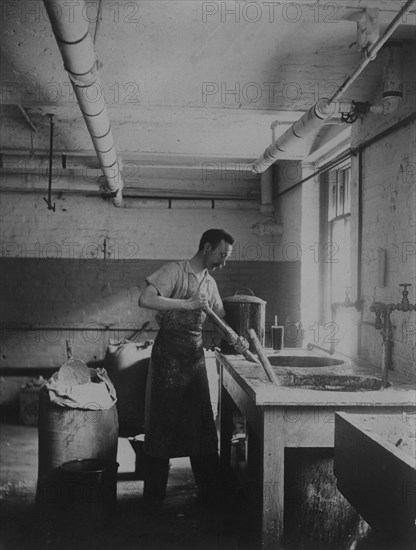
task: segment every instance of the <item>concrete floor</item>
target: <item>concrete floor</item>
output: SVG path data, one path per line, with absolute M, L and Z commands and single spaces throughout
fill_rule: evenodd
M 1 429 L 0 482 L 1 550 L 27 550 L 51 548 L 60 548 L 94 550 L 117 549 L 170 550 L 181 549 L 220 550 L 253 549 L 258 547 L 254 534 L 246 527 L 250 523 L 238 502 L 232 503 L 227 513 L 219 520 L 218 515 L 199 509 L 196 500 L 196 491 L 188 458 L 173 459 L 169 479 L 167 498 L 161 511 L 155 516 L 144 515 L 142 508 L 142 498 L 143 482 L 133 479 L 132 473 L 135 468 L 135 455 L 127 439 L 119 439 L 119 450 L 117 459 L 120 465 L 117 486 L 117 509 L 115 521 L 100 534 L 92 536 L 79 536 L 74 525 L 74 539 L 69 535 L 62 536 L 59 532 L 49 532 L 36 519 L 35 497 L 37 476 L 37 428 L 22 425 L 2 424 Z
M 143 482 L 134 479 L 135 455 L 127 439 L 119 439 L 119 448 L 117 460 L 120 464 L 117 483 L 117 509 L 113 523 L 106 525 L 100 533 L 82 535 L 75 524 L 65 535 L 62 530 L 51 530 L 38 521 L 35 506 L 38 454 L 38 433 L 36 427 L 23 426 L 16 423 L 3 423 L 0 427 L 0 550 L 131 550 L 261 550 L 253 510 L 238 491 L 232 492 L 220 513 L 203 510 L 197 505 L 196 490 L 188 458 L 172 459 L 167 495 L 162 509 L 157 515 L 149 516 L 144 513 L 142 500 Z M 340 545 L 331 546 L 331 550 L 414 550 L 414 544 L 393 543 L 373 537 L 371 532 L 359 532 Z M 320 543 L 315 544 L 305 532 L 300 540 L 308 542 L 294 543 L 287 539 L 281 550 L 329 550 Z M 316 517 L 318 524 L 323 520 Z

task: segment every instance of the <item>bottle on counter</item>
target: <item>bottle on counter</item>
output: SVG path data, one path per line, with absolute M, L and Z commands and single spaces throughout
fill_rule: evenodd
M 272 333 L 272 346 L 274 350 L 279 350 L 283 349 L 284 337 L 284 327 L 280 325 L 278 325 L 278 318 L 276 314 L 274 321 L 274 325 L 271 327 Z

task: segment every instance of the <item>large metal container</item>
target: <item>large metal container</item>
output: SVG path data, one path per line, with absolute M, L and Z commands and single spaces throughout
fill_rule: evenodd
M 255 296 L 251 289 L 245 289 L 250 291 L 251 295 L 237 293 L 233 296 L 224 298 L 223 301 L 225 312 L 225 321 L 239 336 L 243 336 L 250 342 L 248 333 L 250 328 L 254 329 L 257 334 L 260 341 L 263 346 L 265 342 L 265 307 L 267 302 Z M 235 349 L 225 340 L 221 339 L 221 351 L 225 353 L 236 353 Z M 255 348 L 250 344 L 250 351 L 255 353 Z

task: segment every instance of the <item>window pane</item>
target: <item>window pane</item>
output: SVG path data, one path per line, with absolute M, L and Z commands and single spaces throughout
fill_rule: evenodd
M 336 216 L 340 216 L 344 214 L 344 174 L 345 172 L 346 171 L 342 170 L 338 172 L 337 185 L 337 207 Z
M 351 168 L 346 169 L 348 170 L 343 171 L 344 189 L 344 211 L 343 209 L 344 214 L 350 213 L 351 209 L 351 200 L 350 196 L 351 184 Z
M 328 198 L 328 219 L 329 221 L 336 217 L 337 213 L 337 184 L 336 180 L 334 181 L 329 183 L 328 188 L 329 195 Z
M 332 222 L 332 238 L 333 252 L 330 263 L 331 271 L 331 302 L 342 302 L 345 297 L 345 289 L 352 286 L 350 262 L 350 217 L 345 217 Z

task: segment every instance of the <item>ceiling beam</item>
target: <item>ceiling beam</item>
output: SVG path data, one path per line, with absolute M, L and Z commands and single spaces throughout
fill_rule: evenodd
M 225 185 L 218 181 L 202 185 L 202 181 L 193 188 L 183 186 L 181 181 L 170 182 L 164 186 L 160 180 L 146 181 L 140 180 L 135 186 L 124 186 L 126 198 L 171 198 L 220 200 L 256 201 L 260 200 L 260 187 L 252 188 L 233 184 Z M 100 185 L 102 178 L 98 178 L 94 181 L 87 181 L 81 178 L 60 177 L 57 181 L 52 182 L 52 196 L 56 197 L 64 194 L 90 196 L 99 196 L 104 195 Z M 0 186 L 0 193 L 35 194 L 43 194 L 48 192 L 48 183 L 46 178 L 14 178 L 4 178 Z
M 306 109 L 295 110 L 285 109 L 268 109 L 252 107 L 248 104 L 237 108 L 225 105 L 221 107 L 216 106 L 202 105 L 135 105 L 127 103 L 111 103 L 110 100 L 107 104 L 108 111 L 114 113 L 117 111 L 123 112 L 123 116 L 127 115 L 129 110 L 133 116 L 139 120 L 145 115 L 154 115 L 155 110 L 159 116 L 165 112 L 174 115 L 183 117 L 183 111 L 203 117 L 220 116 L 234 116 L 238 118 L 246 116 L 263 116 L 280 118 L 283 123 L 291 124 L 299 118 Z M 45 103 L 44 99 L 34 100 L 25 97 L 25 91 L 23 87 L 19 96 L 8 94 L 5 88 L 0 96 L 0 105 L 5 106 L 15 106 L 20 107 L 23 103 L 25 109 L 33 109 L 33 115 L 45 115 L 53 109 L 63 108 L 66 111 L 53 111 L 53 113 L 61 118 L 67 118 L 78 117 L 78 104 L 73 101 L 52 101 Z M 7 83 L 2 86 L 5 87 Z
M 122 162 L 125 167 L 130 163 L 134 163 L 141 168 L 169 169 L 178 170 L 200 170 L 207 169 L 211 166 L 220 168 L 225 171 L 241 171 L 253 161 L 252 157 L 245 157 L 209 155 L 196 155 L 156 152 L 119 152 Z M 33 166 L 37 167 L 41 166 L 49 160 L 49 154 L 47 150 L 9 149 L 2 148 L 0 152 L 0 167 L 18 168 L 29 169 Z M 78 168 L 99 166 L 93 150 L 73 151 L 68 150 L 62 151 L 54 151 L 53 158 L 54 166 L 62 166 L 62 154 L 65 154 L 67 168 Z

